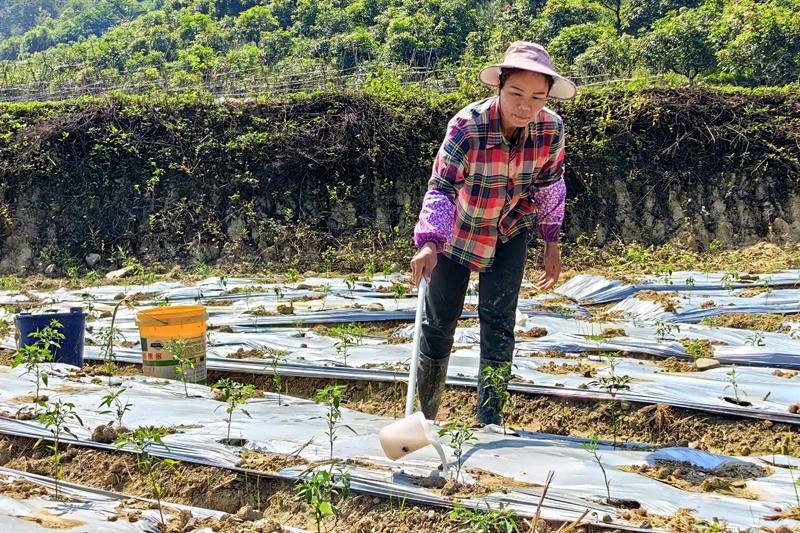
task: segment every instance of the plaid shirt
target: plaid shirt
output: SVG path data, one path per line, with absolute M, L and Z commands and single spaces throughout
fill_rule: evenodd
M 545 107 L 527 128 L 521 130 L 516 144 L 510 145 L 501 132 L 497 97 L 491 97 L 468 105 L 449 122 L 447 134 L 434 162 L 432 175 L 415 232 L 415 244 L 420 247 L 427 242 L 435 242 L 438 250 L 451 259 L 474 270 L 483 271 L 492 266 L 498 238 L 503 242 L 532 227 L 537 214 L 539 234 L 547 242 L 557 242 L 563 217 L 566 192 L 563 179 L 564 143 L 564 127 L 561 117 Z

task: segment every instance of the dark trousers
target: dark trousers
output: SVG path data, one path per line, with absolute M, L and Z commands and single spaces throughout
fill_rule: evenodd
M 515 318 L 518 296 L 525 266 L 527 250 L 527 232 L 523 232 L 505 243 L 498 242 L 493 265 L 490 269 L 479 274 L 479 310 L 481 366 L 511 362 L 513 355 Z M 432 272 L 426 298 L 426 316 L 422 326 L 420 352 L 432 359 L 443 359 L 449 357 L 453 344 L 455 330 L 462 311 L 469 280 L 470 270 L 439 253 L 436 266 Z

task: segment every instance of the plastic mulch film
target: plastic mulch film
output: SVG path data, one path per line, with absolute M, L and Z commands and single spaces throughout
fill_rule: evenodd
M 19 533 L 37 533 L 56 530 L 108 532 L 157 532 L 160 521 L 158 510 L 139 507 L 125 508 L 132 501 L 129 496 L 83 486 L 63 481 L 59 482 L 59 490 L 63 497 L 63 502 L 43 493 L 46 491 L 52 494 L 55 484 L 52 478 L 0 467 L 0 531 Z M 168 522 L 173 516 L 170 509 L 187 510 L 196 518 L 220 518 L 224 513 L 216 511 L 169 503 L 165 508 L 165 518 Z M 30 489 L 30 483 L 42 488 L 42 495 L 30 495 L 37 490 L 15 491 L 14 485 L 24 481 Z M 129 513 L 140 518 L 132 521 L 116 518 Z M 304 533 L 300 529 L 284 528 L 287 533 Z M 135 500 L 150 504 L 151 500 L 135 498 Z
M 659 277 L 652 276 L 638 284 L 627 284 L 619 280 L 610 280 L 602 276 L 584 274 L 575 276 L 553 291 L 583 304 L 600 304 L 622 300 L 642 290 L 661 291 L 695 291 L 726 290 L 763 287 L 795 287 L 800 279 L 800 270 L 784 270 L 775 273 L 765 274 L 724 273 L 714 272 L 709 273 L 689 271 L 675 272 L 671 275 Z
M 483 471 L 507 478 L 516 488 L 507 494 L 500 492 L 465 500 L 466 505 L 482 506 L 484 500 L 506 503 L 523 515 L 534 514 L 540 488 L 551 469 L 556 477 L 543 507 L 543 517 L 550 520 L 573 520 L 587 508 L 594 512 L 590 520 L 598 522 L 605 513 L 614 518 L 614 528 L 624 524 L 613 508 L 599 502 L 607 493 L 599 463 L 582 446 L 580 440 L 538 434 L 504 435 L 497 427 L 475 431 L 477 440 L 466 447 L 463 459 L 468 483 Z M 744 487 L 758 493 L 758 500 L 717 492 L 690 492 L 645 476 L 637 471 L 653 460 L 649 451 L 628 447 L 619 450 L 601 443 L 598 453 L 609 480 L 612 497 L 637 500 L 648 512 L 669 516 L 682 508 L 695 509 L 695 515 L 709 520 L 723 516 L 731 527 L 772 526 L 782 523 L 761 518 L 774 513 L 774 507 L 793 500 L 792 471 L 773 462 L 769 470 L 745 478 Z M 206 386 L 190 385 L 188 398 L 184 395 L 182 383 L 133 377 L 112 379 L 132 408 L 123 421 L 129 427 L 148 425 L 172 427 L 179 431 L 163 438 L 170 451 L 153 448 L 153 452 L 177 459 L 234 468 L 239 465 L 241 449 L 221 443 L 227 429 L 224 404 L 214 399 Z M 344 467 L 352 474 L 355 489 L 363 488 L 385 495 L 407 494 L 413 501 L 436 501 L 443 506 L 451 501 L 417 485 L 414 476 L 429 477 L 438 464 L 438 456 L 429 446 L 395 463 L 384 458 L 376 433 L 391 420 L 342 408 L 342 418 L 335 434 L 334 457 L 355 462 Z M 250 401 L 246 407 L 252 418 L 235 411 L 230 437 L 244 440 L 246 450 L 292 454 L 312 462 L 330 458 L 324 405 L 285 396 L 279 405 L 275 395 L 270 394 Z M 45 394 L 57 394 L 60 399 L 73 403 L 87 426 L 70 428 L 85 443 L 93 427 L 110 421 L 110 417 L 99 413 L 98 406 L 107 387 L 89 382 L 87 377 L 70 377 L 68 368 L 57 364 Z M 30 394 L 33 386 L 19 369 L 0 368 L 0 409 L 8 411 L 25 407 L 25 396 Z M 0 419 L 0 431 L 32 437 L 48 435 L 37 421 Z M 741 462 L 758 466 L 764 464 L 762 458 L 735 458 Z M 283 475 L 298 475 L 302 466 L 279 472 Z M 790 528 L 800 523 L 783 520 Z M 689 462 L 683 467 L 694 468 Z

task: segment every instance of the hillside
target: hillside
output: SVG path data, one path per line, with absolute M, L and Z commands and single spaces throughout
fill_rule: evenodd
M 626 78 L 671 72 L 692 81 L 752 86 L 796 83 L 800 69 L 800 0 L 733 1 L 729 0 L 467 0 L 458 2 L 454 0 L 106 0 L 94 3 L 87 0 L 13 0 L 4 6 L 0 31 L 1 85 L 8 97 L 23 95 L 31 83 L 50 88 L 88 85 L 159 90 L 169 87 L 218 86 L 247 77 L 243 92 L 255 79 L 296 77 L 300 79 L 359 66 L 372 75 L 380 68 L 422 68 L 462 82 L 472 79 L 472 71 L 501 54 L 508 42 L 521 38 L 546 43 L 557 64 L 585 84 L 609 78 Z

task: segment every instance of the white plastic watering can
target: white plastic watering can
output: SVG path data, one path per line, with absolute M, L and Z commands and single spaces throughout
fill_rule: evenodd
M 416 387 L 421 329 L 424 311 L 425 294 L 427 290 L 427 282 L 423 276 L 418 289 L 418 297 L 413 338 L 413 344 L 406 402 L 405 418 L 396 421 L 382 428 L 379 433 L 379 439 L 385 455 L 392 460 L 397 460 L 428 445 L 433 445 L 437 452 L 442 463 L 442 470 L 447 477 L 447 461 L 442 448 L 430 426 L 421 412 L 413 412 Z

